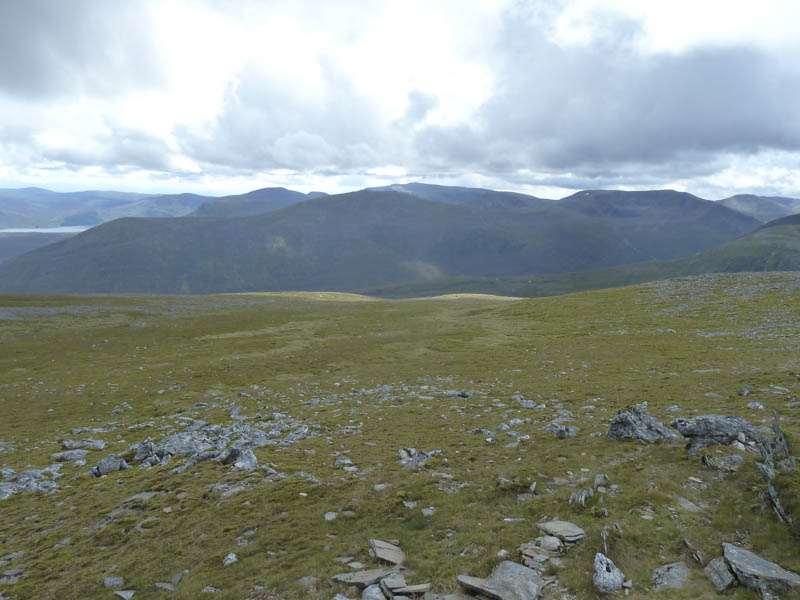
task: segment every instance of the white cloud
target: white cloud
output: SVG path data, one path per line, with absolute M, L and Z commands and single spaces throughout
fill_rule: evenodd
M 757 4 L 735 0 L 568 0 L 527 3 L 473 0 L 343 2 L 130 0 L 122 4 L 95 0 L 76 0 L 60 8 L 45 0 L 0 4 L 0 51 L 17 59 L 0 65 L 0 183 L 228 193 L 268 185 L 339 191 L 402 179 L 514 189 L 553 197 L 579 187 L 678 187 L 711 194 L 757 191 L 799 195 L 800 111 L 794 100 L 800 92 L 800 40 L 796 35 L 800 4 L 785 0 Z

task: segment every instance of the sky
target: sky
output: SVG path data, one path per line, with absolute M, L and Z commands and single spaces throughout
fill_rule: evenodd
M 38 186 L 56 190 L 109 189 L 157 193 L 190 192 L 221 195 L 272 186 L 337 193 L 375 185 L 416 181 L 517 191 L 554 199 L 581 189 L 677 189 L 715 200 L 739 193 L 800 197 L 800 3 L 795 0 L 434 0 L 318 0 L 124 0 L 2 0 L 0 14 L 0 187 Z

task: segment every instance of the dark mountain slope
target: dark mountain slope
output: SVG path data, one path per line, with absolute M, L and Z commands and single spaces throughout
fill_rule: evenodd
M 765 223 L 779 218 L 800 212 L 800 199 L 784 197 L 770 197 L 742 194 L 733 196 L 719 201 L 719 203 L 727 207 L 742 213 L 752 216 L 760 221 Z
M 369 190 L 380 191 L 391 191 L 405 193 L 427 200 L 441 203 L 497 210 L 532 210 L 552 204 L 553 200 L 547 200 L 528 195 L 512 192 L 497 191 L 487 189 L 437 185 L 417 183 L 408 183 L 369 188 Z
M 561 273 L 539 276 L 467 278 L 448 278 L 361 290 L 365 294 L 391 298 L 431 296 L 449 293 L 481 293 L 527 297 L 548 296 L 594 289 L 627 285 L 671 278 L 712 273 L 776 271 L 800 271 L 800 214 L 770 224 L 753 233 L 715 248 L 678 259 L 643 262 L 587 271 Z
M 195 210 L 190 216 L 217 217 L 226 217 L 249 216 L 270 212 L 305 200 L 322 197 L 327 195 L 321 192 L 312 192 L 305 194 L 280 187 L 261 189 L 242 194 L 209 199 Z
M 597 217 L 584 208 L 558 203 L 533 211 L 488 210 L 426 201 L 404 193 L 365 191 L 308 200 L 269 213 L 243 218 L 123 219 L 98 226 L 75 237 L 13 259 L 0 266 L 0 292 L 93 292 L 192 293 L 289 289 L 342 291 L 451 276 L 505 276 L 543 274 L 600 268 L 652 258 L 668 258 L 703 249 L 753 229 L 756 221 L 720 207 L 722 218 L 697 219 L 697 202 L 704 211 L 706 202 L 695 199 L 670 209 L 670 201 L 650 218 L 644 213 L 634 219 L 606 214 Z

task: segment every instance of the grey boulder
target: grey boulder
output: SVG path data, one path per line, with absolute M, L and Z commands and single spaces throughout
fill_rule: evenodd
M 107 456 L 100 460 L 96 466 L 92 468 L 91 472 L 95 477 L 99 477 L 109 473 L 121 470 L 128 469 L 129 467 L 124 459 L 112 454 Z
M 729 543 L 723 543 L 723 557 L 738 580 L 747 587 L 764 593 L 777 595 L 790 591 L 791 588 L 800 586 L 800 575 L 789 571 L 772 562 L 768 561 L 753 553 Z
M 597 590 L 601 593 L 606 594 L 615 592 L 621 589 L 625 581 L 625 577 L 622 571 L 616 567 L 612 560 L 601 553 L 596 553 L 594 561 L 594 567 L 592 580 Z
M 647 402 L 643 402 L 620 411 L 612 418 L 607 435 L 611 439 L 635 439 L 653 443 L 661 439 L 675 440 L 680 439 L 680 436 L 653 417 L 647 413 Z
M 537 572 L 520 564 L 510 561 L 503 561 L 495 568 L 487 579 L 483 579 L 460 574 L 456 580 L 467 591 L 476 592 L 497 600 L 534 600 L 540 596 L 544 586 L 544 582 Z

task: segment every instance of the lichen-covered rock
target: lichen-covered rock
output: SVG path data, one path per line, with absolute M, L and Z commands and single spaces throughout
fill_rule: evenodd
M 681 588 L 691 574 L 690 570 L 684 562 L 675 562 L 658 567 L 653 571 L 651 579 L 654 591 L 658 591 L 665 588 Z
M 661 439 L 675 440 L 680 439 L 680 436 L 652 416 L 647 413 L 647 401 L 619 411 L 611 421 L 607 435 L 614 439 L 635 439 L 653 443 Z
M 502 600 L 536 600 L 540 596 L 545 583 L 536 571 L 517 563 L 510 561 L 504 561 L 495 568 L 487 579 L 478 578 L 465 575 L 458 575 L 457 582 L 466 590 L 483 594 L 491 598 Z
M 621 589 L 625 581 L 625 577 L 621 570 L 616 567 L 612 560 L 601 553 L 596 553 L 594 562 L 593 582 L 596 588 L 600 593 L 607 594 L 615 592 Z

